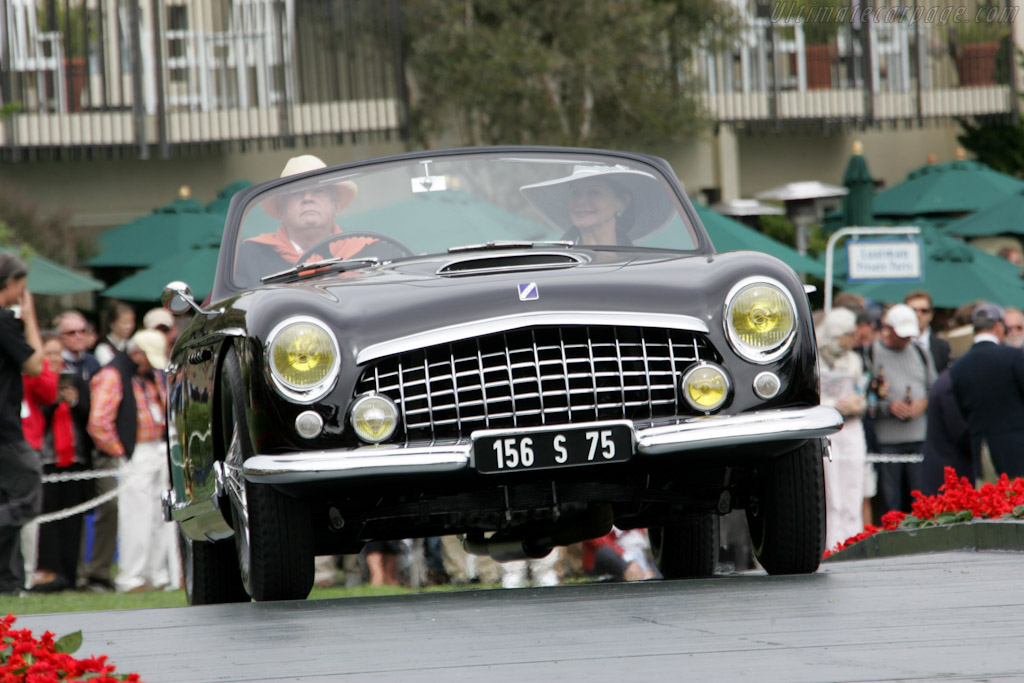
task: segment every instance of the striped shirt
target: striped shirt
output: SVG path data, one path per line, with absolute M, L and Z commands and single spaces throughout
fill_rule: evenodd
M 122 456 L 126 453 L 116 430 L 115 421 L 122 397 L 121 377 L 115 368 L 106 367 L 94 376 L 90 384 L 91 405 L 88 430 L 98 449 L 111 456 Z M 160 440 L 165 438 L 165 422 L 166 388 L 159 373 L 154 373 L 160 378 L 157 382 L 145 381 L 137 375 L 133 377 L 132 384 L 136 403 L 137 423 L 137 443 Z
M 880 369 L 884 369 L 884 377 L 888 385 L 888 397 L 879 400 L 877 414 L 874 425 L 879 444 L 890 444 L 925 441 L 926 413 L 910 420 L 902 420 L 892 415 L 889 408 L 891 402 L 904 400 L 909 386 L 911 400 L 927 399 L 929 389 L 936 379 L 934 364 L 927 352 L 923 352 L 912 342 L 903 350 L 890 349 L 877 340 L 872 347 L 872 355 L 875 374 Z

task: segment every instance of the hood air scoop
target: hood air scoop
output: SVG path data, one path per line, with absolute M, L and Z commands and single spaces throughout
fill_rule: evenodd
M 506 253 L 483 256 L 476 256 L 451 262 L 440 269 L 437 274 L 443 277 L 459 277 L 504 272 L 555 269 L 575 267 L 586 262 L 586 258 L 575 254 L 536 252 L 513 254 Z

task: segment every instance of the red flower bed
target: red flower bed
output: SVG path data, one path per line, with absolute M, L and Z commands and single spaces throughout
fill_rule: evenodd
M 958 479 L 954 469 L 948 466 L 944 471 L 945 481 L 936 496 L 925 496 L 919 491 L 912 491 L 913 499 L 911 514 L 899 511 L 888 511 L 882 518 L 882 528 L 868 524 L 863 531 L 824 553 L 825 558 L 879 532 L 965 522 L 975 519 L 1024 518 L 1024 479 L 1018 477 L 1011 482 L 1005 474 L 1000 476 L 997 482 L 984 484 L 980 490 L 974 488 L 965 476 Z
M 0 621 L 0 683 L 56 683 L 86 681 L 93 683 L 114 683 L 120 681 L 141 682 L 138 674 L 115 674 L 115 667 L 106 663 L 106 656 L 92 657 L 80 660 L 70 656 L 81 646 L 82 636 L 80 631 L 55 640 L 55 635 L 47 631 L 37 640 L 28 629 L 15 630 L 11 628 L 16 618 L 9 614 Z

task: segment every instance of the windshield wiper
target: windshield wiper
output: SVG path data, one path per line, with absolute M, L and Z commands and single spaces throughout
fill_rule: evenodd
M 288 269 L 262 277 L 261 282 L 268 283 L 287 279 L 294 276 L 309 274 L 320 274 L 325 271 L 338 272 L 344 271 L 359 267 L 380 265 L 380 259 L 376 257 L 364 257 L 351 259 L 337 258 L 314 261 L 308 261 L 294 266 Z
M 562 247 L 569 248 L 574 246 L 574 242 L 561 240 L 555 241 L 529 241 L 499 240 L 479 244 L 451 247 L 447 250 L 450 253 L 495 249 L 533 248 L 534 247 Z

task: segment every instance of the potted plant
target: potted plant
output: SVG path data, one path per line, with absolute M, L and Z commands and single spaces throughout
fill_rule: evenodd
M 82 108 L 82 94 L 85 89 L 88 78 L 88 65 L 87 58 L 89 45 L 98 39 L 95 24 L 89 21 L 88 11 L 84 2 L 63 0 L 55 3 L 43 3 L 39 10 L 39 25 L 47 30 L 61 31 L 62 43 L 66 51 L 64 58 L 64 67 L 69 111 L 80 112 Z M 55 7 L 55 16 L 51 18 L 49 11 Z
M 948 36 L 951 51 L 956 62 L 960 86 L 992 85 L 996 83 L 997 64 L 1004 42 L 1010 34 L 1010 27 L 1004 23 L 993 21 L 973 21 L 954 25 L 949 29 Z

